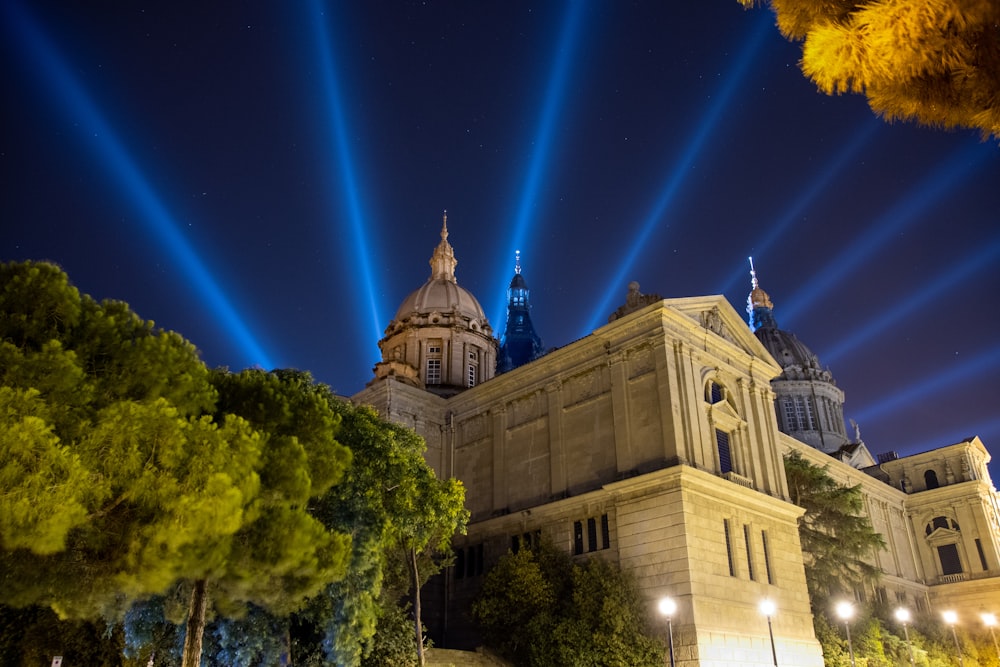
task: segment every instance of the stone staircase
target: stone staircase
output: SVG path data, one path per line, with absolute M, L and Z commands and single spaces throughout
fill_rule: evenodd
M 434 648 L 429 648 L 425 654 L 425 667 L 510 667 L 509 663 L 498 658 L 480 651 L 476 652 Z

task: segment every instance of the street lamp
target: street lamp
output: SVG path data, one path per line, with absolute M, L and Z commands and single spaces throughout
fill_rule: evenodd
M 671 597 L 664 597 L 659 601 L 658 608 L 661 615 L 665 616 L 668 624 L 669 658 L 671 667 L 675 667 L 674 649 L 672 631 L 672 617 L 677 609 L 677 604 Z
M 914 657 L 911 643 L 908 634 L 908 624 L 911 618 L 909 610 L 900 606 L 895 612 L 896 619 L 902 624 L 910 658 L 911 665 L 915 665 Z
M 942 613 L 942 615 L 946 623 L 950 626 L 956 648 L 956 650 L 960 667 L 964 665 L 962 653 L 955 628 L 955 624 L 957 623 L 958 617 L 956 612 L 952 610 L 947 610 Z
M 989 629 L 997 654 L 998 660 L 1000 660 L 1000 645 L 997 640 L 994 630 L 994 628 L 997 624 L 997 617 L 992 613 L 982 613 L 981 618 L 983 622 Z
M 765 598 L 759 605 L 760 612 L 765 615 L 767 619 L 772 652 L 773 663 L 774 667 L 778 667 L 778 664 L 776 654 L 776 650 L 771 618 L 776 610 L 776 605 L 772 600 Z
M 852 667 L 856 667 L 855 659 L 853 651 L 853 647 L 851 639 L 849 622 L 853 615 L 854 611 L 853 605 L 849 602 L 845 601 L 841 601 L 836 606 L 835 610 L 838 617 L 844 622 L 849 649 L 850 658 Z

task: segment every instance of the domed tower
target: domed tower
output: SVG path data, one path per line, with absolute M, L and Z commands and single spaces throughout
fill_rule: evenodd
M 773 305 L 768 294 L 760 287 L 750 257 L 752 289 L 748 297 L 747 311 L 751 330 L 784 371 L 770 382 L 776 396 L 775 405 L 780 430 L 785 433 L 815 448 L 835 456 L 850 441 L 846 433 L 843 413 L 844 393 L 837 387 L 830 371 L 822 368 L 816 355 L 792 333 L 779 329 L 773 315 Z
M 382 361 L 375 365 L 375 381 L 391 376 L 441 396 L 450 396 L 493 377 L 496 364 L 497 343 L 483 309 L 472 293 L 458 285 L 455 274 L 457 264 L 452 247 L 448 241 L 447 216 L 445 212 L 440 241 L 430 260 L 432 271 L 430 278 L 403 301 L 378 344 L 382 354 Z
M 500 343 L 497 372 L 504 373 L 539 358 L 544 352 L 541 339 L 534 330 L 530 317 L 529 289 L 521 273 L 519 249 L 515 254 L 515 272 L 508 289 L 507 319 L 504 333 Z

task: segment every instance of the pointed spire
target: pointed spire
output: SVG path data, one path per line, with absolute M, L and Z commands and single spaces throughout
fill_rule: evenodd
M 432 269 L 431 279 L 440 280 L 446 280 L 452 282 L 457 282 L 454 271 L 458 263 L 454 255 L 454 250 L 448 241 L 447 216 L 447 211 L 445 210 L 443 216 L 443 224 L 441 232 L 441 241 L 435 249 L 433 254 L 429 262 Z
M 515 250 L 515 274 L 520 275 L 521 271 L 520 258 L 520 250 Z
M 751 331 L 755 331 L 759 327 L 767 325 L 776 326 L 772 313 L 773 305 L 768 294 L 760 288 L 752 258 L 749 256 L 752 289 L 748 297 L 746 310 L 748 314 L 748 321 Z

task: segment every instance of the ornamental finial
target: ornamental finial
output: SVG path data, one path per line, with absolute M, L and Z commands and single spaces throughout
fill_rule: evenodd
M 520 256 L 520 250 L 515 250 L 515 273 L 519 275 L 521 273 Z

